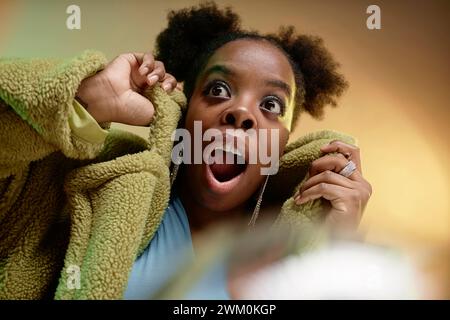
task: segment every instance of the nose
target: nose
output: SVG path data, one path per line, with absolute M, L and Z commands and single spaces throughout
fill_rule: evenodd
M 231 108 L 226 110 L 222 115 L 222 124 L 231 125 L 239 129 L 247 130 L 249 129 L 256 128 L 257 124 L 256 119 L 250 111 L 244 107 L 239 107 L 237 108 Z

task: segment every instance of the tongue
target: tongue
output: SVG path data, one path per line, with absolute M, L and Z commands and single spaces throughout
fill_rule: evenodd
M 215 163 L 210 165 L 211 172 L 212 172 L 214 176 L 219 182 L 223 182 L 228 181 L 239 175 L 240 173 L 244 171 L 245 167 L 245 165 L 235 164 L 217 164 Z

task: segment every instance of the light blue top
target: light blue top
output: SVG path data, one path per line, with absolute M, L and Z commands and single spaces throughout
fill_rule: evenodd
M 124 299 L 151 299 L 154 294 L 173 276 L 181 265 L 186 261 L 193 258 L 194 254 L 191 235 L 187 215 L 178 196 L 174 195 L 170 200 L 169 204 L 165 212 L 161 223 L 152 240 L 139 258 L 135 261 L 128 281 L 128 285 L 124 295 Z M 188 293 L 186 299 L 230 299 L 226 289 L 226 283 L 225 268 L 223 263 L 219 263 L 208 272 L 204 276 L 194 287 L 192 291 Z

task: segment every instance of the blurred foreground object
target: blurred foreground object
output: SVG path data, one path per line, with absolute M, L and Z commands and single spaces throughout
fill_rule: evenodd
M 255 274 L 243 279 L 239 288 L 240 298 L 245 299 L 418 299 L 421 285 L 417 280 L 417 276 L 409 261 L 396 252 L 359 243 L 339 242 L 329 247 L 307 253 L 301 256 L 290 256 L 261 270 Z
M 434 248 L 418 248 L 412 251 L 408 251 L 392 246 L 384 246 L 371 244 L 355 239 L 354 235 L 330 235 L 325 228 L 312 225 L 300 231 L 286 228 L 275 229 L 265 225 L 250 230 L 234 225 L 223 225 L 208 231 L 203 235 L 196 250 L 196 258 L 184 266 L 177 276 L 153 299 L 222 299 L 220 294 L 215 294 L 223 289 L 211 275 L 220 271 L 228 278 L 227 289 L 233 299 L 448 299 L 449 255 L 448 250 Z

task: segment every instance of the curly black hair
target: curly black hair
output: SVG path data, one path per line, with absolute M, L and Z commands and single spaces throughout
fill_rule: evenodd
M 288 59 L 293 69 L 297 86 L 296 99 L 296 107 L 294 111 L 294 125 L 302 111 L 306 111 L 315 118 L 322 119 L 325 105 L 336 106 L 338 98 L 349 85 L 342 74 L 338 72 L 339 65 L 325 47 L 321 38 L 302 34 L 296 34 L 293 26 L 281 27 L 278 33 L 262 35 L 257 32 L 242 30 L 239 17 L 230 7 L 220 10 L 214 2 L 207 2 L 196 6 L 175 11 L 171 11 L 168 15 L 168 26 L 157 36 L 155 55 L 157 59 L 163 61 L 167 71 L 175 76 L 177 80 L 184 82 L 184 92 L 189 100 L 191 96 L 198 76 L 206 65 L 210 57 L 218 48 L 231 41 L 239 39 L 252 39 L 262 41 L 268 41 L 281 50 Z

